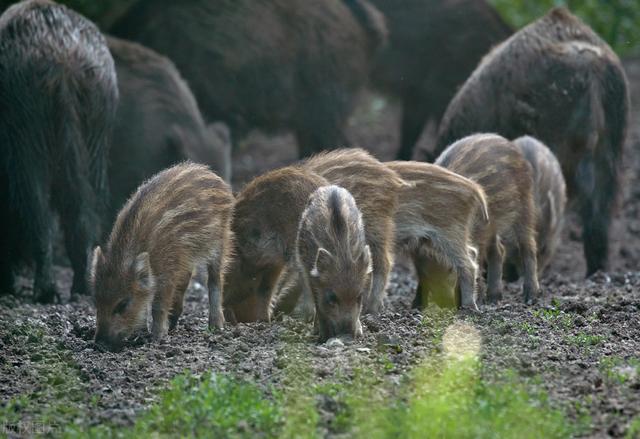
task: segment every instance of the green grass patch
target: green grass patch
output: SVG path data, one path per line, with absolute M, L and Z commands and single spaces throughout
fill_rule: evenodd
M 604 336 L 599 335 L 588 334 L 584 332 L 581 332 L 575 335 L 565 337 L 567 343 L 580 347 L 584 347 L 586 348 L 596 346 L 600 344 L 604 341 Z
M 562 412 L 551 407 L 544 392 L 531 392 L 512 374 L 503 377 L 501 382 L 490 384 L 481 379 L 479 363 L 472 358 L 450 362 L 429 362 L 414 371 L 413 378 L 406 388 L 407 397 L 382 408 L 370 408 L 370 421 L 359 429 L 358 437 L 375 438 L 392 438 L 396 437 L 411 438 L 436 437 L 476 438 L 556 438 L 570 437 L 578 428 L 570 425 Z
M 640 438 L 640 416 L 637 416 L 632 420 L 628 429 L 627 430 L 625 437 L 627 439 L 635 439 Z
M 567 329 L 573 327 L 574 323 L 574 316 L 563 311 L 555 307 L 550 308 L 545 308 L 532 311 L 534 316 L 549 324 L 556 328 L 563 328 Z

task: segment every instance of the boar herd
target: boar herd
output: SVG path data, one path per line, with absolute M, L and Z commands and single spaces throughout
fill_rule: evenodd
M 556 8 L 515 34 L 485 0 L 331 0 L 313 3 L 302 0 L 138 0 L 105 34 L 80 14 L 48 0 L 26 0 L 9 7 L 0 17 L 0 221 L 0 295 L 13 291 L 18 270 L 32 265 L 34 300 L 47 303 L 59 297 L 53 274 L 55 217 L 59 218 L 67 256 L 73 269 L 72 298 L 92 292 L 97 309 L 95 342 L 115 351 L 151 317 L 151 336 L 159 341 L 178 325 L 188 284 L 196 271 L 206 273 L 209 302 L 209 329 L 220 329 L 226 323 L 270 321 L 276 313 L 291 313 L 313 321 L 319 339 L 362 334 L 361 315 L 381 313 L 395 255 L 404 254 L 413 262 L 418 280 L 413 307 L 425 307 L 429 302 L 474 312 L 501 299 L 502 281 L 522 278 L 523 302 L 532 304 L 541 296 L 539 278 L 550 264 L 560 238 L 567 199 L 573 199 L 581 216 L 587 275 L 607 267 L 609 224 L 614 212 L 629 109 L 628 85 L 620 60 L 601 38 L 566 9 Z M 385 163 L 347 142 L 347 121 L 360 90 L 368 83 L 401 98 L 403 112 L 398 160 Z M 232 144 L 251 128 L 273 131 L 288 129 L 295 133 L 302 161 L 258 176 L 235 194 L 230 188 Z M 431 164 L 411 160 L 412 149 L 429 118 L 439 126 Z

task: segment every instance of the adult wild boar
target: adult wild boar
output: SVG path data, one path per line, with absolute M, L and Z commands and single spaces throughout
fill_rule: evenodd
M 84 294 L 87 286 L 85 277 L 88 254 L 99 233 L 99 225 L 107 200 L 107 160 L 109 136 L 115 116 L 118 94 L 113 61 L 103 37 L 95 25 L 85 18 L 61 5 L 44 0 L 30 0 L 11 6 L 0 18 L 0 188 L 0 200 L 2 233 L 0 239 L 0 292 L 12 291 L 15 270 L 20 264 L 32 262 L 35 268 L 33 292 L 37 301 L 51 302 L 58 293 L 52 275 L 52 232 L 53 210 L 59 214 L 65 238 L 66 249 L 74 271 L 72 294 Z
M 385 15 L 389 32 L 389 43 L 377 59 L 372 74 L 373 83 L 382 90 L 400 97 L 402 105 L 401 144 L 396 157 L 401 160 L 411 160 L 413 149 L 429 119 L 439 122 L 455 92 L 469 76 L 483 56 L 495 45 L 512 35 L 512 29 L 504 22 L 492 6 L 485 0 L 395 0 L 369 0 Z
M 450 104 L 441 123 L 436 150 L 437 155 L 451 142 L 475 132 L 495 132 L 511 139 L 527 134 L 537 138 L 548 146 L 559 159 L 566 180 L 569 197 L 575 199 L 582 219 L 582 233 L 588 274 L 606 268 L 608 256 L 608 231 L 618 189 L 618 176 L 627 124 L 629 103 L 627 80 L 619 59 L 609 46 L 586 25 L 564 8 L 555 8 L 543 17 L 521 30 L 487 55 Z
M 329 0 L 323 1 L 287 0 L 194 0 L 179 2 L 171 0 L 142 0 L 111 29 L 115 35 L 137 41 L 171 58 L 188 81 L 206 118 L 210 120 L 224 120 L 231 128 L 233 136 L 249 128 L 258 128 L 268 131 L 290 129 L 295 132 L 302 156 L 327 148 L 342 146 L 345 142 L 345 124 L 357 93 L 367 78 L 374 53 L 385 38 L 386 29 L 382 15 L 363 0 Z
M 166 58 L 138 44 L 108 36 L 107 42 L 115 63 L 120 94 L 120 99 L 110 153 L 109 180 L 111 195 L 111 220 L 115 217 L 128 198 L 142 182 L 161 170 L 186 159 L 207 165 L 218 175 L 229 182 L 230 176 L 230 144 L 226 127 L 219 123 L 206 127 L 194 97 L 172 62 Z

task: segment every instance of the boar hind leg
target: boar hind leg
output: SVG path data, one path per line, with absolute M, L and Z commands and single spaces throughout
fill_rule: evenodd
M 426 101 L 419 93 L 414 96 L 409 96 L 404 98 L 402 104 L 401 142 L 400 147 L 396 156 L 396 160 L 411 160 L 413 155 L 413 150 L 423 131 L 425 123 L 429 115 Z
M 534 239 L 530 230 L 523 226 L 517 230 L 517 236 L 521 262 L 522 260 L 523 286 L 523 299 L 526 304 L 531 304 L 537 300 L 539 293 L 539 286 L 537 272 L 537 265 L 536 244 Z
M 184 299 L 185 294 L 189 284 L 191 276 L 189 275 L 180 283 L 178 285 L 174 292 L 173 301 L 169 315 L 169 331 L 173 331 L 177 326 L 178 321 L 183 311 Z
M 88 294 L 87 275 L 87 259 L 92 245 L 94 245 L 99 227 L 97 213 L 93 204 L 88 200 L 95 200 L 95 195 L 86 178 L 82 177 L 82 166 L 71 167 L 65 171 L 64 169 L 62 179 L 56 187 L 55 203 L 60 216 L 61 224 L 64 234 L 66 251 L 73 269 L 73 280 L 71 292 L 72 296 Z
M 607 164 L 611 159 L 603 159 L 595 163 L 602 163 L 594 166 L 594 158 L 583 159 L 578 168 L 576 176 L 579 193 L 579 206 L 582 223 L 582 236 L 588 276 L 599 270 L 606 270 L 609 248 L 609 229 L 614 202 L 618 188 L 614 170 L 608 168 Z
M 473 311 L 478 311 L 478 308 L 476 300 L 476 288 L 477 266 L 475 262 L 468 256 L 463 263 L 457 267 L 458 285 L 459 296 L 457 304 L 459 308 L 466 309 Z
M 502 273 L 505 250 L 498 236 L 494 236 L 488 246 L 487 251 L 487 301 L 490 303 L 496 303 L 502 299 Z
M 427 307 L 429 303 L 429 292 L 428 287 L 425 281 L 427 278 L 427 262 L 426 258 L 418 255 L 414 255 L 413 260 L 417 276 L 417 286 L 414 299 L 412 303 L 412 308 L 418 309 L 422 309 Z
M 223 328 L 225 320 L 222 305 L 223 301 L 222 282 L 223 282 L 222 275 L 218 261 L 210 261 L 207 266 L 208 274 L 208 286 L 209 308 L 208 327 L 210 330 Z
M 35 267 L 33 290 L 35 301 L 42 303 L 52 303 L 59 295 L 52 274 L 52 227 L 50 219 L 51 212 L 43 199 L 41 203 L 27 203 L 25 204 L 33 206 L 33 211 L 27 221 L 27 236 L 31 236 L 32 253 L 34 257 Z M 42 194 L 47 193 L 38 188 L 37 193 Z

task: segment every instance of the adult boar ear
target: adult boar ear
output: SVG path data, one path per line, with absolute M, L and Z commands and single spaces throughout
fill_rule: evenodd
M 361 256 L 365 265 L 366 265 L 366 274 L 370 274 L 373 270 L 371 254 L 369 245 L 365 245 L 364 251 L 363 252 Z
M 311 276 L 316 278 L 319 277 L 321 272 L 326 272 L 333 259 L 333 255 L 327 250 L 323 248 L 319 248 L 317 252 L 313 268 L 310 272 Z
M 92 284 L 95 282 L 95 278 L 97 269 L 97 267 L 103 265 L 105 262 L 105 258 L 100 246 L 96 246 L 93 252 L 90 270 L 90 281 Z
M 138 255 L 135 260 L 134 264 L 135 276 L 137 281 L 143 288 L 148 289 L 153 289 L 154 280 L 151 271 L 149 256 L 148 252 L 143 252 Z

